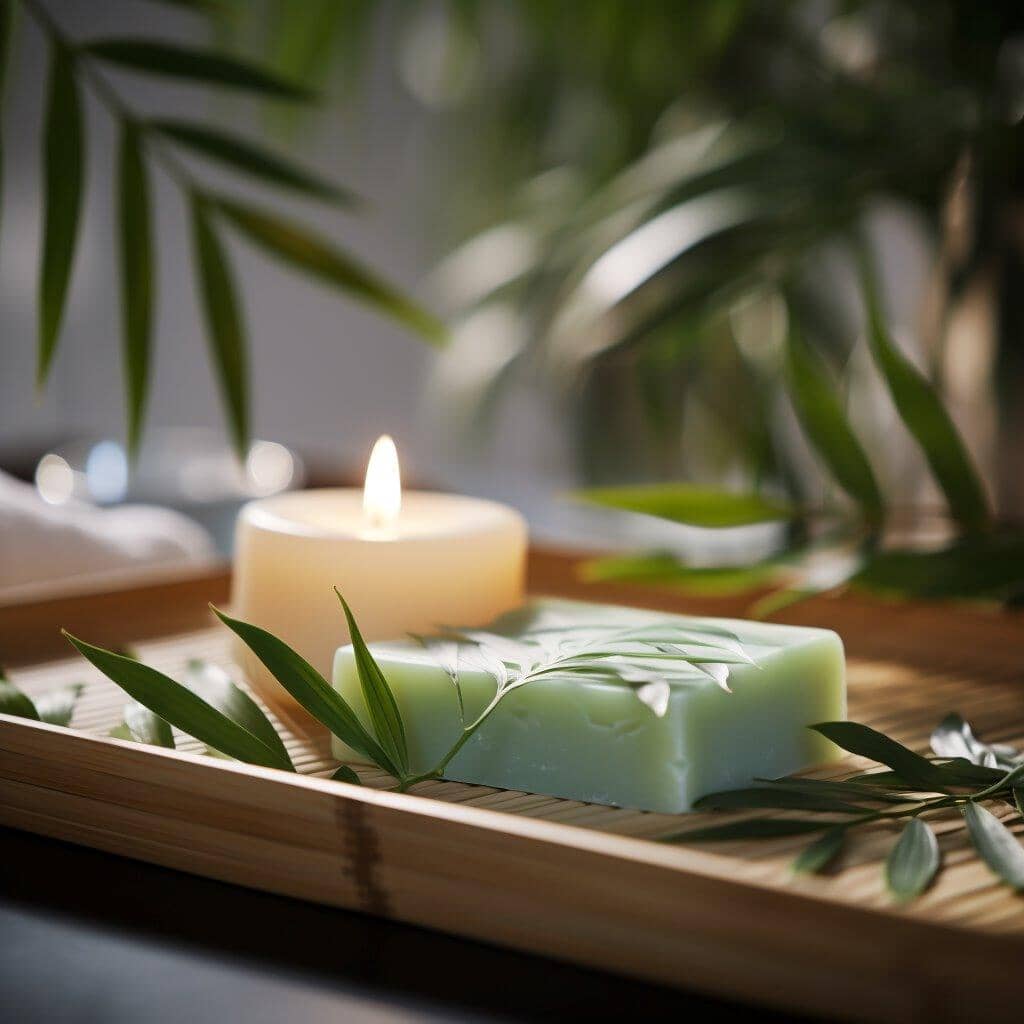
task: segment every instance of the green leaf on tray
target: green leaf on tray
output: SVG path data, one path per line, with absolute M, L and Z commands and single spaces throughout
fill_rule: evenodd
M 135 742 L 174 749 L 175 743 L 171 727 L 168 722 L 137 701 L 127 702 L 124 709 L 125 723 L 130 736 Z
M 575 491 L 574 498 L 589 504 L 649 515 L 689 525 L 713 528 L 732 527 L 788 519 L 796 514 L 794 507 L 780 500 L 766 498 L 756 494 L 738 494 L 685 483 L 660 484 L 594 488 Z
M 291 766 L 291 759 L 280 737 L 265 714 L 251 697 L 236 685 L 222 668 L 210 662 L 193 658 L 188 664 L 183 684 L 222 714 L 258 738 Z
M 348 626 L 363 697 L 378 739 L 392 761 L 404 776 L 408 769 L 408 754 L 406 734 L 401 714 L 393 694 L 382 671 L 366 645 L 351 610 L 336 587 L 335 592 L 342 606 Z
M 416 331 L 427 340 L 440 345 L 445 339 L 445 329 L 437 319 L 395 289 L 376 274 L 326 240 L 303 227 L 269 212 L 221 197 L 218 201 L 219 211 L 250 239 L 278 258 L 311 274 L 370 305 Z
M 128 695 L 177 728 L 214 748 L 247 763 L 293 771 L 290 761 L 188 689 L 162 673 L 130 658 L 88 644 L 72 636 L 65 631 L 65 635 L 86 659 L 123 689 Z
M 278 99 L 297 100 L 311 100 L 315 95 L 301 84 L 286 80 L 255 65 L 221 53 L 144 39 L 119 38 L 97 40 L 85 45 L 85 51 L 96 58 L 123 68 L 148 74 L 165 75 L 212 85 L 248 90 Z
M 948 777 L 943 777 L 941 768 L 887 736 L 863 724 L 854 722 L 828 722 L 810 726 L 848 752 L 864 756 L 888 766 L 908 785 L 929 792 L 942 792 L 949 783 Z
M 341 765 L 331 776 L 331 780 L 341 781 L 355 785 L 362 785 L 361 780 L 355 771 L 347 765 Z
M 72 718 L 75 706 L 84 689 L 83 684 L 78 683 L 55 689 L 43 694 L 34 701 L 35 706 L 40 720 L 50 724 L 64 727 L 68 726 Z
M 182 120 L 162 119 L 147 122 L 147 126 L 152 128 L 165 137 L 201 155 L 244 172 L 269 183 L 303 192 L 314 197 L 353 206 L 360 201 L 354 193 L 331 183 L 255 143 L 221 129 Z
M 826 791 L 819 792 L 781 787 L 765 786 L 739 789 L 706 795 L 695 802 L 695 808 L 701 810 L 777 809 L 790 809 L 847 814 L 859 814 L 864 812 L 864 808 Z
M 127 396 L 128 422 L 127 438 L 129 451 L 134 457 L 140 441 L 148 391 L 152 334 L 154 275 L 148 174 L 141 154 L 139 129 L 133 122 L 125 122 L 122 127 L 117 190 L 119 215 L 121 280 L 123 320 L 124 373 Z
M 83 169 L 83 151 L 81 106 L 70 54 L 61 44 L 52 45 L 44 135 L 45 211 L 38 295 L 39 325 L 37 384 L 40 388 L 45 384 L 56 350 L 63 318 L 79 226 Z
M 940 865 L 940 854 L 934 831 L 921 818 L 912 818 L 907 824 L 887 859 L 885 867 L 885 878 L 888 889 L 897 900 L 904 901 L 916 898 L 930 885 Z
M 211 351 L 228 417 L 234 447 L 239 458 L 244 460 L 249 440 L 249 389 L 245 334 L 232 275 L 221 243 L 214 230 L 206 201 L 194 196 L 191 204 L 193 237 L 201 293 Z
M 791 329 L 786 348 L 786 374 L 790 396 L 803 429 L 811 443 L 841 487 L 860 504 L 869 520 L 876 520 L 882 515 L 883 499 L 866 452 L 855 435 L 833 386 L 818 355 L 810 348 L 794 325 Z
M 952 516 L 967 529 L 976 530 L 988 525 L 990 516 L 982 485 L 961 437 L 933 386 L 899 349 L 890 335 L 885 321 L 871 268 L 865 263 L 862 275 L 862 288 L 866 309 L 870 348 L 875 361 L 886 382 L 899 415 L 920 446 L 935 478 L 946 497 Z
M 33 701 L 17 687 L 0 673 L 0 713 L 39 721 L 40 717 Z
M 1024 848 L 1010 830 L 987 809 L 976 803 L 970 802 L 964 808 L 964 814 L 972 841 L 978 853 L 994 874 L 1016 890 L 1024 890 Z
M 1021 760 L 1021 756 L 1015 748 L 1007 744 L 986 744 L 976 737 L 969 723 L 956 713 L 950 713 L 939 724 L 931 735 L 930 744 L 934 753 L 941 757 L 966 760 L 976 765 L 991 769 L 998 768 L 1011 769 Z
M 847 831 L 845 827 L 841 826 L 829 829 L 800 853 L 794 860 L 792 864 L 793 873 L 800 874 L 816 873 L 824 870 L 840 854 L 846 839 Z
M 342 741 L 394 775 L 400 777 L 399 768 L 381 746 L 365 729 L 352 709 L 336 690 L 304 659 L 281 640 L 261 628 L 232 618 L 214 607 L 215 615 L 251 649 L 274 677 L 295 700 Z M 220 750 L 228 749 L 214 743 Z

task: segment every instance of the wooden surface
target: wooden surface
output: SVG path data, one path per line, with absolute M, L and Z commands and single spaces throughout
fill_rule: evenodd
M 1002 887 L 974 857 L 958 819 L 936 823 L 947 866 L 935 888 L 910 907 L 895 908 L 884 893 L 878 864 L 894 838 L 888 825 L 864 832 L 830 876 L 793 879 L 787 865 L 806 838 L 684 847 L 652 842 L 686 820 L 452 783 L 426 783 L 409 796 L 379 791 L 386 778 L 366 770 L 367 789 L 317 779 L 332 769 L 326 737 L 291 728 L 287 743 L 302 777 L 208 759 L 190 742 L 173 754 L 102 738 L 119 719 L 123 695 L 78 658 L 15 670 L 13 679 L 32 693 L 75 679 L 89 683 L 70 731 L 0 717 L 0 822 L 248 886 L 382 915 L 649 979 L 792 1009 L 878 1020 L 1018 1020 L 1017 966 L 1024 955 L 1024 900 Z M 924 750 L 931 726 L 949 709 L 964 712 L 986 739 L 1024 742 L 1024 634 L 1019 617 L 971 610 L 834 600 L 794 609 L 788 618 L 838 628 L 850 652 L 850 714 Z M 174 675 L 189 657 L 208 657 L 229 666 L 226 630 L 205 628 L 149 640 L 162 616 L 177 629 L 206 623 L 206 597 L 222 600 L 226 580 L 221 575 L 105 596 L 107 616 L 121 609 L 119 642 L 137 642 L 144 660 Z M 87 628 L 97 617 L 96 602 L 68 599 L 0 611 L 0 652 L 14 662 L 50 648 L 46 635 L 64 624 L 104 643 L 116 639 Z M 675 595 L 620 587 L 579 587 L 563 556 L 539 554 L 531 565 L 533 590 L 685 610 L 698 606 Z M 736 613 L 729 602 L 699 602 L 705 613 Z M 14 660 L 6 652 L 13 639 L 21 654 Z

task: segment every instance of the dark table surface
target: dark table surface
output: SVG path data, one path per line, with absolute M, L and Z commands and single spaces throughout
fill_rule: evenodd
M 259 1024 L 263 1022 L 493 1020 L 569 1019 L 574 1017 L 684 1020 L 713 1013 L 724 1021 L 773 1020 L 764 1011 L 652 986 L 364 916 L 243 889 L 7 829 L 0 829 L 0 1020 L 14 1022 L 203 1022 Z

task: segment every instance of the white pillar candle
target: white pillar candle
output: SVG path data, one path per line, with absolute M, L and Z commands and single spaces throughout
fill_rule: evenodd
M 401 492 L 397 456 L 390 438 L 380 439 L 368 465 L 365 489 L 323 489 L 289 493 L 249 503 L 240 512 L 236 540 L 232 602 L 235 615 L 275 633 L 329 679 L 334 651 L 349 640 L 342 609 L 332 589 L 336 586 L 345 595 L 367 640 L 391 640 L 444 625 L 481 625 L 523 602 L 527 532 L 525 522 L 515 510 L 494 502 L 433 492 Z M 296 706 L 290 697 L 245 647 L 237 655 L 250 681 L 264 699 L 287 711 Z

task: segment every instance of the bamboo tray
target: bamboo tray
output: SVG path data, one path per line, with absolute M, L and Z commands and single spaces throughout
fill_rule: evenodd
M 32 694 L 75 680 L 88 683 L 70 731 L 0 715 L 0 823 L 237 884 L 365 912 L 646 979 L 787 1009 L 884 1020 L 1019 1020 L 1019 969 L 1024 957 L 1024 900 L 1000 885 L 974 856 L 958 821 L 938 824 L 946 868 L 933 890 L 908 907 L 895 907 L 884 894 L 879 865 L 893 839 L 886 826 L 861 834 L 830 876 L 793 879 L 787 867 L 802 838 L 683 847 L 651 841 L 679 826 L 679 818 L 452 783 L 422 783 L 411 796 L 384 792 L 381 773 L 363 770 L 364 788 L 323 780 L 334 766 L 325 737 L 282 722 L 298 776 L 207 758 L 193 742 L 171 752 L 111 740 L 105 734 L 120 718 L 124 695 L 80 658 L 66 658 L 57 631 L 61 624 L 98 643 L 136 643 L 144 659 L 173 675 L 196 655 L 230 666 L 226 629 L 211 629 L 204 602 L 225 598 L 227 577 L 217 574 L 32 604 L 0 606 L 0 651 L 16 683 Z M 1024 620 L 1016 616 L 922 606 L 890 606 L 846 599 L 813 602 L 794 610 L 789 618 L 839 629 L 849 650 L 850 715 L 923 750 L 931 727 L 947 710 L 960 709 L 988 740 L 1024 741 Z M 618 586 L 580 587 L 569 557 L 535 552 L 530 565 L 533 591 L 687 611 L 696 605 L 668 592 Z M 701 601 L 704 614 L 736 614 L 732 601 Z

